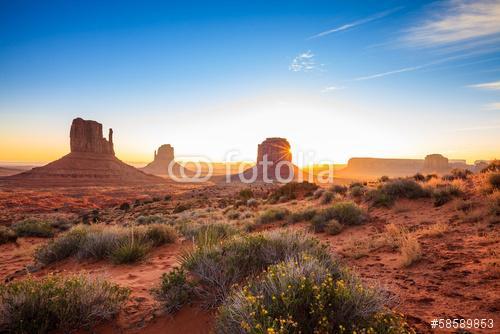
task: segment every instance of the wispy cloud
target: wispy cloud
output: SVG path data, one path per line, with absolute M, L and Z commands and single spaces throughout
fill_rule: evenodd
M 324 88 L 320 91 L 323 93 L 325 93 L 341 90 L 346 88 L 343 86 L 328 86 Z
M 485 104 L 485 109 L 488 110 L 500 110 L 500 102 L 493 102 L 495 103 L 490 103 L 486 105 Z
M 406 67 L 394 70 L 383 72 L 365 76 L 359 77 L 352 79 L 352 81 L 361 81 L 374 79 L 391 75 L 415 71 L 431 67 L 432 66 L 458 60 L 465 59 L 476 56 L 479 53 L 475 52 L 470 52 L 468 53 L 463 53 L 443 58 L 423 64 L 414 66 Z M 443 67 L 439 67 L 435 69 L 443 69 Z M 466 64 L 460 64 L 465 66 Z
M 471 40 L 482 39 L 484 44 L 488 44 L 488 39 L 491 39 L 491 43 L 494 43 L 496 35 L 500 33 L 500 1 L 496 0 L 449 0 L 439 7 L 434 6 L 431 13 L 432 18 L 410 29 L 405 39 L 409 43 L 416 46 L 427 47 L 441 46 L 456 43 L 470 42 Z
M 332 29 L 321 32 L 308 38 L 308 39 L 312 39 L 322 37 L 334 33 L 346 30 L 380 19 L 393 13 L 401 9 L 403 7 L 399 7 L 382 12 L 373 15 L 356 21 L 339 26 Z
M 421 66 L 408 67 L 390 71 L 374 74 L 372 75 L 364 76 L 353 79 L 353 81 L 361 81 L 374 79 L 390 75 L 414 71 L 425 67 L 430 65 L 419 65 Z
M 289 66 L 289 70 L 293 71 L 294 72 L 308 72 L 314 70 L 317 66 L 317 65 L 314 59 L 314 55 L 310 50 L 301 54 L 300 54 L 294 58 Z
M 500 90 L 500 81 L 496 81 L 494 82 L 490 82 L 477 84 L 469 85 L 468 87 L 481 89 L 490 90 Z

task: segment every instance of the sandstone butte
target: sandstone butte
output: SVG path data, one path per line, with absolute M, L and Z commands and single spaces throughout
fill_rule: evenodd
M 299 171 L 298 167 L 292 164 L 292 160 L 291 147 L 287 139 L 283 138 L 274 137 L 268 138 L 258 145 L 256 165 L 246 170 L 243 173 L 230 176 L 233 181 L 237 181 L 241 178 L 248 180 L 252 179 L 252 175 L 256 175 L 256 181 L 264 181 L 264 175 L 267 175 L 267 179 L 275 181 L 280 176 L 282 180 L 294 180 L 297 178 Z M 265 160 L 270 163 L 266 166 L 262 165 Z
M 70 153 L 55 161 L 41 167 L 37 167 L 25 172 L 8 177 L 2 178 L 2 182 L 14 185 L 53 186 L 121 185 L 159 183 L 163 183 L 165 179 L 147 174 L 121 161 L 114 155 L 113 130 L 109 128 L 108 139 L 103 137 L 102 124 L 95 121 L 75 118 L 72 123 L 70 131 Z
M 162 144 L 154 153 L 154 158 L 152 162 L 151 162 L 141 169 L 144 172 L 156 175 L 181 177 L 185 174 L 188 178 L 192 176 L 196 173 L 186 168 L 183 168 L 180 164 L 175 161 L 174 147 L 169 144 Z

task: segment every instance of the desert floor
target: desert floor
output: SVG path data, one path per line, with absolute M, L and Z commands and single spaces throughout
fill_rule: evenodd
M 336 196 L 333 201 L 353 200 L 368 212 L 368 219 L 363 225 L 347 227 L 338 235 L 314 234 L 323 242 L 327 244 L 332 253 L 367 281 L 375 281 L 397 297 L 396 309 L 407 317 L 409 323 L 420 333 L 433 333 L 428 323 L 435 318 L 495 319 L 495 327 L 500 326 L 500 236 L 498 218 L 491 218 L 488 213 L 488 198 L 479 191 L 479 180 L 473 179 L 462 183 L 465 193 L 464 198 L 457 198 L 436 208 L 431 199 L 399 199 L 392 208 L 374 208 L 361 198 L 350 198 L 348 194 Z M 321 208 L 330 206 L 313 197 L 301 197 L 281 203 L 271 204 L 263 200 L 277 186 L 257 185 L 251 186 L 260 204 L 256 207 L 237 205 L 239 191 L 247 186 L 242 185 L 186 184 L 171 183 L 150 187 L 79 187 L 45 189 L 41 188 L 0 188 L 0 224 L 7 225 L 28 217 L 81 221 L 85 215 L 91 224 L 122 224 L 133 221 L 139 216 L 158 214 L 174 219 L 188 219 L 203 222 L 223 221 L 237 225 L 252 223 L 261 211 L 274 207 L 285 207 L 293 212 L 309 208 Z M 166 315 L 150 293 L 150 289 L 157 285 L 162 274 L 176 266 L 180 253 L 193 247 L 192 242 L 181 237 L 176 243 L 155 248 L 143 262 L 131 265 L 114 265 L 107 261 L 91 262 L 80 262 L 72 258 L 41 268 L 34 266 L 33 251 L 49 240 L 42 238 L 19 238 L 17 242 L 0 245 L 0 279 L 7 281 L 22 279 L 29 273 L 39 278 L 52 272 L 63 273 L 85 272 L 89 274 L 102 276 L 111 281 L 130 288 L 132 292 L 130 299 L 114 321 L 98 325 L 93 331 L 99 333 L 209 333 L 214 319 L 214 311 L 202 309 L 195 303 L 182 309 L 174 315 Z M 401 265 L 401 253 L 378 240 L 384 238 L 387 224 L 395 224 L 409 230 L 418 240 L 422 249 L 422 258 L 407 267 Z M 309 224 L 305 222 L 289 225 L 284 220 L 258 226 L 256 230 L 289 228 L 309 231 Z M 227 210 L 238 212 L 238 218 L 228 219 Z M 127 202 L 132 206 L 129 210 L 120 209 L 120 204 Z M 180 204 L 185 206 L 184 212 L 172 213 Z M 461 204 L 466 200 L 471 205 L 465 210 Z

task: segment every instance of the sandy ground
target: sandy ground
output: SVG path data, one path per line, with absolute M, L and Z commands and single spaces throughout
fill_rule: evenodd
M 440 207 L 434 207 L 430 199 L 417 200 L 400 200 L 393 209 L 369 209 L 369 222 L 360 226 L 348 227 L 338 235 L 315 234 L 319 239 L 328 244 L 332 252 L 367 281 L 376 281 L 398 297 L 396 309 L 404 314 L 419 333 L 440 333 L 430 329 L 429 322 L 435 318 L 494 319 L 496 329 L 500 326 L 500 235 L 499 224 L 484 218 L 466 219 L 475 213 L 465 214 L 457 209 L 457 199 Z M 200 309 L 196 305 L 184 308 L 173 316 L 165 315 L 151 296 L 150 289 L 159 283 L 160 277 L 178 263 L 178 254 L 192 246 L 190 242 L 181 240 L 177 243 L 156 248 L 143 263 L 132 265 L 114 265 L 106 261 L 94 262 L 79 262 L 74 259 L 65 260 L 33 273 L 38 278 L 50 272 L 85 273 L 101 276 L 132 290 L 131 298 L 115 320 L 98 326 L 92 331 L 99 333 L 209 333 L 214 319 L 214 312 Z M 123 218 L 124 214 L 114 207 L 117 203 L 167 194 L 173 196 L 172 200 L 155 202 L 134 209 L 126 215 L 133 217 L 145 212 L 170 214 L 173 207 L 178 203 L 188 202 L 196 208 L 217 207 L 223 199 L 233 198 L 240 187 L 230 188 L 211 185 L 182 185 L 174 189 L 96 189 L 91 194 L 82 189 L 21 190 L 11 191 L 4 189 L 0 192 L 0 219 L 4 222 L 30 214 L 51 212 L 55 206 L 59 207 L 58 214 L 72 214 L 90 203 L 102 210 L 105 218 L 115 221 Z M 376 247 L 361 255 L 355 256 L 346 249 L 355 239 L 368 243 L 384 233 L 385 225 L 394 223 L 405 227 L 417 236 L 422 248 L 422 259 L 407 268 L 400 264 L 400 253 L 388 247 Z M 26 267 L 33 263 L 34 249 L 48 240 L 37 238 L 21 238 L 15 243 L 0 245 L 0 276 L 2 280 L 18 279 L 24 276 Z M 279 205 L 294 211 L 308 207 L 322 207 L 316 200 L 298 200 Z M 484 212 L 487 204 L 483 195 L 472 193 L 467 196 L 478 205 L 475 212 Z M 437 235 L 429 235 L 426 231 L 437 223 L 445 224 L 448 230 Z M 270 229 L 281 228 L 282 223 L 276 223 L 263 227 Z M 291 228 L 307 229 L 306 223 L 299 223 Z M 472 333 L 494 333 L 495 331 L 474 331 Z M 103 201 L 104 196 L 113 200 Z

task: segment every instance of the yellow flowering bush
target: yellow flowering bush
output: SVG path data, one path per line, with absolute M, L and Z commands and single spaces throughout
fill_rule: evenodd
M 235 288 L 225 302 L 219 309 L 215 330 L 216 334 L 243 333 L 381 333 L 393 334 L 412 333 L 402 318 L 384 307 L 382 295 L 375 289 L 365 287 L 357 278 L 345 271 L 334 273 L 320 260 L 305 253 L 271 266 L 257 278 L 242 288 Z
M 332 262 L 328 253 L 322 245 L 315 239 L 305 233 L 283 232 L 274 231 L 259 234 L 234 237 L 206 247 L 198 247 L 193 251 L 183 255 L 182 260 L 182 266 L 194 276 L 198 285 L 196 291 L 202 302 L 209 307 L 217 306 L 225 299 L 234 284 L 239 284 L 250 276 L 260 273 L 270 265 L 278 263 L 303 252 L 307 252 L 322 260 Z

